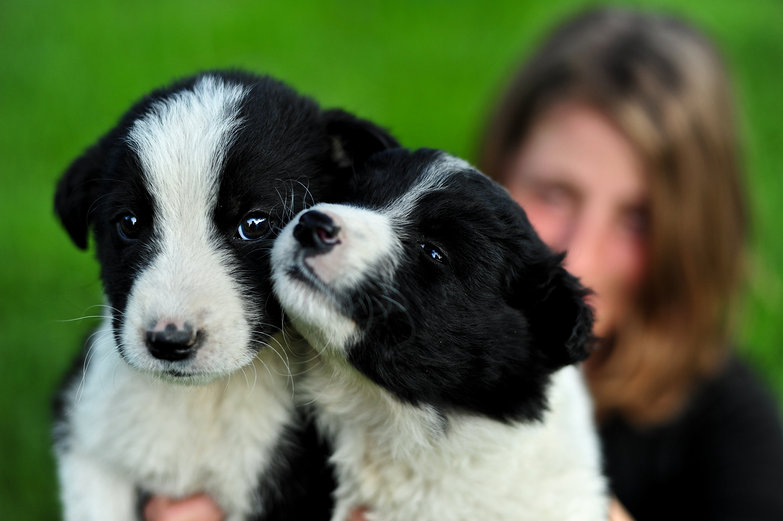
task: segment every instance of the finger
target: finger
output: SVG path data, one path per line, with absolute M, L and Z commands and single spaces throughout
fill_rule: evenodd
M 356 509 L 349 513 L 347 521 L 367 521 L 366 514 L 367 510 L 364 508 L 359 508 L 361 509 Z
M 172 500 L 168 498 L 158 497 L 153 497 L 145 506 L 144 513 L 146 521 L 223 521 L 225 517 L 223 513 L 215 502 L 208 496 L 204 494 L 200 494 L 179 500 Z
M 610 502 L 609 509 L 609 521 L 634 521 L 630 515 L 616 498 L 612 498 Z
M 164 521 L 166 510 L 172 501 L 168 498 L 160 496 L 153 496 L 145 505 L 143 511 L 144 521 Z

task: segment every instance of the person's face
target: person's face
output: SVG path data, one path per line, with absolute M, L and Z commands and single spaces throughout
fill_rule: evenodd
M 641 160 L 630 142 L 600 113 L 585 105 L 561 104 L 545 112 L 510 161 L 504 178 L 510 194 L 525 210 L 532 224 L 541 237 L 553 250 L 567 252 L 565 267 L 595 293 L 588 298 L 596 313 L 594 333 L 601 338 L 610 334 L 623 319 L 631 306 L 645 272 L 648 225 L 648 188 Z

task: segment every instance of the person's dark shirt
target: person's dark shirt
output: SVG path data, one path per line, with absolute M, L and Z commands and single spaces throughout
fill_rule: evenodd
M 777 404 L 745 365 L 736 359 L 731 359 L 720 374 L 700 387 L 683 412 L 670 422 L 653 428 L 637 429 L 616 416 L 604 422 L 600 429 L 604 449 L 605 467 L 613 492 L 636 521 L 659 520 L 702 520 L 783 521 L 783 430 Z

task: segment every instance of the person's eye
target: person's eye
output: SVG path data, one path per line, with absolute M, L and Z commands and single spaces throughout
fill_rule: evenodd
M 247 214 L 240 222 L 237 227 L 236 236 L 243 241 L 256 241 L 267 237 L 271 234 L 272 230 L 271 222 L 268 214 L 258 211 L 254 211 Z
M 537 190 L 539 199 L 546 204 L 553 206 L 562 206 L 568 203 L 571 198 L 571 193 L 563 186 L 555 184 L 543 186 Z
M 428 242 L 420 242 L 419 245 L 423 254 L 428 258 L 435 262 L 443 264 L 446 260 L 446 257 L 442 250 Z
M 641 238 L 645 237 L 649 234 L 650 226 L 650 220 L 649 211 L 645 208 L 634 208 L 626 211 L 622 216 L 621 223 L 622 231 L 635 237 Z

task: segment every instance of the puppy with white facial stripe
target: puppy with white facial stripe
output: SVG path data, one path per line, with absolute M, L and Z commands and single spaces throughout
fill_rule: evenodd
M 273 79 L 237 72 L 216 72 L 197 75 L 150 94 L 132 107 L 112 130 L 72 164 L 59 183 L 54 207 L 76 246 L 86 248 L 89 228 L 93 229 L 107 306 L 105 317 L 56 399 L 55 444 L 66 520 L 137 519 L 140 497 L 151 494 L 181 497 L 204 491 L 215 499 L 231 521 L 278 519 L 325 519 L 329 517 L 332 482 L 323 446 L 294 404 L 290 364 L 280 348 L 281 313 L 271 294 L 269 255 L 273 238 L 290 217 L 316 200 L 332 200 L 347 189 L 348 174 L 370 154 L 395 142 L 384 130 L 341 111 L 322 111 L 315 103 Z
M 369 161 L 350 189 L 350 205 L 319 204 L 295 217 L 276 240 L 272 255 L 274 289 L 288 318 L 318 354 L 300 387 L 304 400 L 313 402 L 318 424 L 333 442 L 338 484 L 333 521 L 343 521 L 351 509 L 366 506 L 373 521 L 521 520 L 606 520 L 607 500 L 589 399 L 574 363 L 587 357 L 593 316 L 584 301 L 585 291 L 561 266 L 562 256 L 551 253 L 536 235 L 523 212 L 504 190 L 464 162 L 434 150 L 381 152 Z

